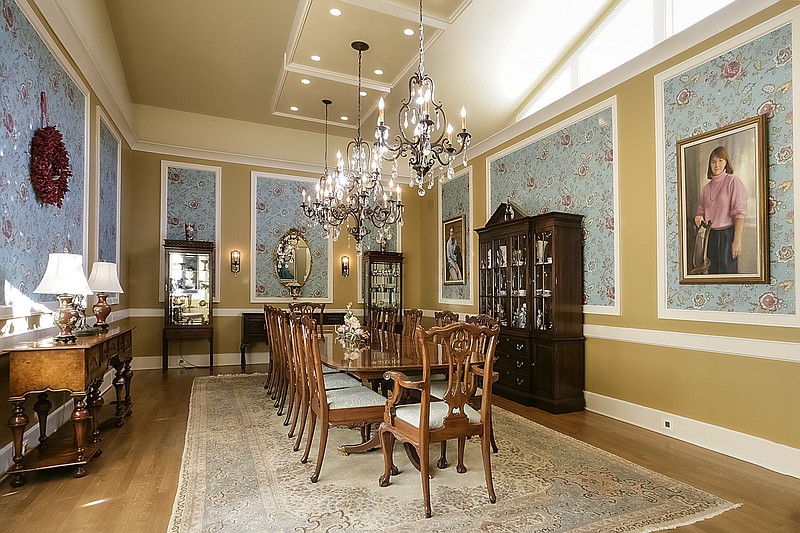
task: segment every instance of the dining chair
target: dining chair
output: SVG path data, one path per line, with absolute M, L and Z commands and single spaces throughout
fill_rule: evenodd
M 384 397 L 368 388 L 362 386 L 331 390 L 326 390 L 325 386 L 319 349 L 319 339 L 314 333 L 316 329 L 315 320 L 305 315 L 299 321 L 295 321 L 294 338 L 306 364 L 305 368 L 308 387 L 308 394 L 310 413 L 309 432 L 307 437 L 305 450 L 300 462 L 307 463 L 318 418 L 321 430 L 316 468 L 311 478 L 312 484 L 318 481 L 324 457 L 329 427 L 361 428 L 362 442 L 366 439 L 365 428 L 382 420 L 386 401 Z
M 368 314 L 368 326 L 370 330 L 394 332 L 397 321 L 398 309 L 396 306 L 380 306 L 374 305 L 369 307 Z
M 444 326 L 454 322 L 458 322 L 459 318 L 459 314 L 449 310 L 443 310 L 441 311 L 435 311 L 434 317 L 436 322 L 436 326 Z
M 488 328 L 466 323 L 454 323 L 447 326 L 426 330 L 418 326 L 415 337 L 418 350 L 422 357 L 423 371 L 421 381 L 411 381 L 400 371 L 388 371 L 383 376 L 394 381 L 393 393 L 386 403 L 384 417 L 379 429 L 384 460 L 384 472 L 378 481 L 381 487 L 389 486 L 391 475 L 399 472 L 393 461 L 394 442 L 398 440 L 415 448 L 420 460 L 420 471 L 426 518 L 431 516 L 429 448 L 432 443 L 458 438 L 458 473 L 464 473 L 463 457 L 466 437 L 480 435 L 485 479 L 490 503 L 497 501 L 492 479 L 489 439 L 492 399 L 492 379 L 484 380 L 482 400 L 479 411 L 468 405 L 478 378 L 492 374 L 494 354 L 499 334 L 499 325 Z M 441 401 L 434 401 L 430 394 L 431 374 L 431 363 L 440 357 L 448 362 L 448 390 Z M 422 400 L 417 404 L 396 405 L 396 399 L 401 397 L 402 388 L 419 391 Z
M 402 334 L 408 336 L 412 336 L 416 330 L 416 326 L 421 324 L 423 313 L 422 309 L 403 309 Z
M 499 324 L 498 321 L 487 314 L 480 314 L 475 316 L 465 315 L 465 322 L 485 327 L 491 327 Z M 448 383 L 434 379 L 431 381 L 431 397 L 438 399 L 443 399 L 448 387 Z M 482 401 L 482 379 L 478 378 L 474 392 L 470 398 L 469 402 L 472 407 L 478 409 Z M 441 469 L 447 468 L 449 464 L 447 460 L 447 441 L 441 441 L 440 457 L 437 463 L 437 467 Z M 499 451 L 494 434 L 492 421 L 490 419 L 490 442 L 492 450 L 495 454 Z M 486 342 L 482 348 L 486 349 Z M 496 379 L 497 375 L 492 378 Z
M 294 371 L 293 393 L 294 401 L 290 403 L 290 409 L 287 415 L 287 421 L 290 420 L 289 438 L 295 437 L 294 452 L 299 449 L 309 412 L 308 385 L 306 370 L 305 352 L 301 349 L 300 340 L 296 338 L 297 325 L 303 316 L 290 312 L 285 312 L 285 329 L 288 338 L 286 344 L 291 347 L 292 359 L 295 370 Z M 361 381 L 343 372 L 322 366 L 322 372 L 323 382 L 326 390 L 331 390 L 362 386 Z
M 323 335 L 323 322 L 324 310 L 327 304 L 319 302 L 290 302 L 288 305 L 290 311 L 305 316 L 311 316 L 317 323 L 318 334 L 321 338 Z
M 281 332 L 277 323 L 280 310 L 271 306 L 265 306 L 265 322 L 270 340 L 270 370 L 271 378 L 268 382 L 269 386 L 267 390 L 271 397 L 275 402 L 274 407 L 279 408 L 285 399 L 286 391 L 288 387 L 288 380 L 286 374 L 286 366 L 285 362 L 284 345 Z

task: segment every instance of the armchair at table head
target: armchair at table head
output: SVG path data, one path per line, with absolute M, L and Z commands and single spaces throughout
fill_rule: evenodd
M 380 432 L 385 470 L 379 481 L 381 486 L 387 486 L 393 473 L 397 472 L 392 456 L 395 439 L 416 448 L 419 459 L 426 518 L 431 516 L 429 469 L 429 444 L 450 439 L 459 439 L 459 471 L 465 471 L 463 464 L 464 444 L 467 436 L 480 435 L 485 478 L 490 502 L 496 501 L 491 472 L 490 441 L 492 386 L 492 378 L 484 380 L 481 408 L 477 410 L 469 405 L 469 399 L 475 389 L 477 379 L 492 373 L 494 354 L 499 334 L 499 325 L 490 328 L 464 323 L 454 323 L 447 326 L 425 330 L 419 325 L 416 331 L 417 348 L 422 357 L 423 370 L 421 380 L 410 381 L 402 372 L 385 372 L 384 378 L 394 380 L 393 393 L 387 401 Z M 448 388 L 441 401 L 431 398 L 431 363 L 440 357 L 439 350 L 443 359 L 449 361 L 447 378 Z M 396 400 L 401 397 L 402 389 L 412 389 L 420 392 L 421 403 L 398 405 Z
M 435 311 L 434 317 L 436 322 L 436 326 L 443 326 L 447 325 L 451 323 L 458 322 L 459 318 L 459 314 L 449 310 L 444 310 L 440 311 Z

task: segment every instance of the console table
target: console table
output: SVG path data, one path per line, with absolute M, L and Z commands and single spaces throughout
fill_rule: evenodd
M 246 364 L 246 354 L 245 350 L 248 345 L 260 341 L 268 342 L 265 324 L 265 317 L 263 312 L 244 312 L 242 315 L 242 326 L 240 347 L 241 363 L 241 368 L 244 369 Z
M 110 366 L 115 370 L 113 384 L 116 393 L 115 426 L 122 426 L 124 417 L 131 414 L 130 387 L 133 373 L 131 369 L 132 351 L 132 327 L 112 327 L 106 332 L 92 337 L 79 337 L 76 343 L 55 343 L 52 338 L 40 341 L 23 343 L 7 350 L 9 354 L 9 401 L 12 405 L 12 413 L 7 425 L 11 429 L 13 444 L 13 465 L 9 471 L 12 488 L 25 484 L 23 473 L 62 466 L 77 466 L 75 477 L 83 477 L 86 473 L 84 466 L 92 458 L 102 453 L 98 416 L 104 402 L 100 390 L 104 374 Z M 52 405 L 47 392 L 70 392 L 75 403 L 71 418 L 74 433 L 66 424 L 49 438 L 46 433 L 47 417 Z M 24 407 L 26 397 L 32 394 L 39 394 L 33 408 L 39 419 L 39 446 L 27 456 L 23 456 L 23 438 L 25 429 L 29 422 Z

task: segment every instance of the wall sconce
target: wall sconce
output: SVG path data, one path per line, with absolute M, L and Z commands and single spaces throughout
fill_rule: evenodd
M 231 267 L 231 272 L 235 274 L 240 272 L 240 268 L 241 252 L 238 250 L 232 250 L 230 255 Z
M 345 255 L 341 257 L 341 272 L 343 277 L 348 277 L 349 275 L 350 270 L 349 261 L 349 257 Z

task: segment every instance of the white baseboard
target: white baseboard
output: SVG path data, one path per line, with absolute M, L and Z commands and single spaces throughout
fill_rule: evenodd
M 182 368 L 181 361 L 185 361 L 189 367 L 208 367 L 209 363 L 209 353 L 201 353 L 199 354 L 169 355 L 168 360 L 168 368 Z M 153 370 L 162 368 L 162 356 L 142 356 L 140 357 L 134 357 L 131 366 L 134 371 L 139 370 Z M 214 353 L 214 366 L 240 366 L 241 362 L 241 353 Z M 246 364 L 265 364 L 269 363 L 269 352 L 246 352 Z
M 586 409 L 616 419 L 723 454 L 755 464 L 782 474 L 800 478 L 800 449 L 798 449 L 739 432 L 624 401 L 585 391 Z M 672 430 L 665 429 L 665 420 L 671 421 Z
M 50 412 L 47 418 L 47 428 L 46 435 L 49 437 L 64 424 L 70 422 L 73 406 L 72 402 L 69 398 L 65 403 Z M 39 422 L 31 426 L 24 432 L 23 439 L 23 448 L 27 443 L 27 448 L 23 454 L 27 454 L 39 444 Z M 6 473 L 13 464 L 13 441 L 10 442 L 0 450 L 0 472 Z M 112 382 L 115 371 L 112 369 L 107 371 L 103 378 L 103 382 L 100 389 L 102 395 L 112 386 Z M 2 479 L 6 476 L 2 475 L 0 479 Z

